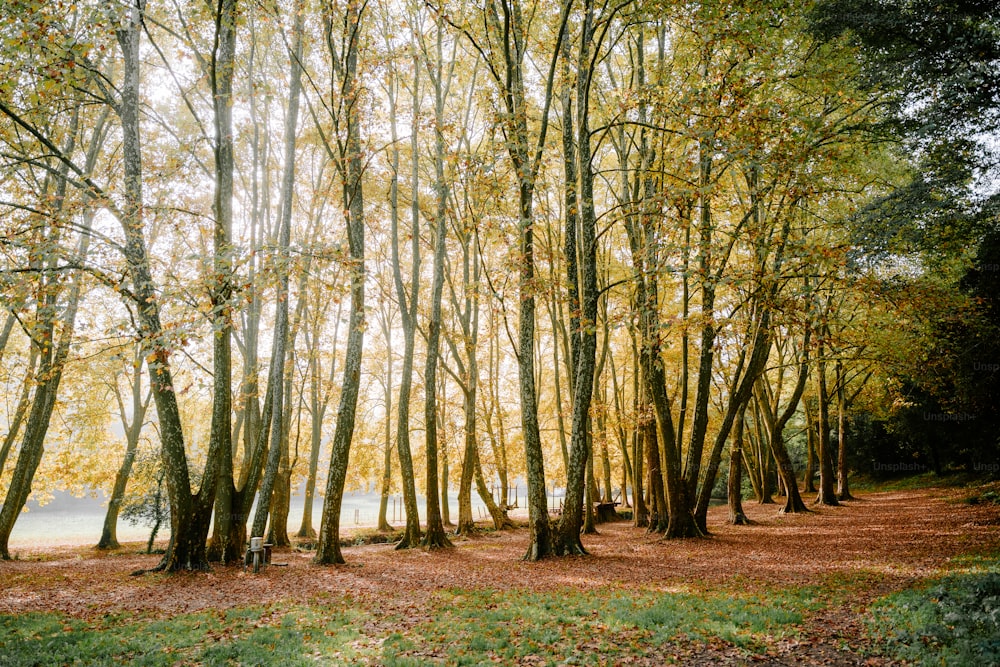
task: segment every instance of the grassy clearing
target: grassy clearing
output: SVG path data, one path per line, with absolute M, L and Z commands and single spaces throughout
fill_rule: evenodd
M 732 591 L 667 593 L 642 590 L 562 591 L 558 593 L 544 593 L 452 590 L 438 594 L 431 617 L 392 637 L 384 644 L 386 664 L 417 665 L 430 654 L 448 664 L 473 665 L 498 660 L 503 663 L 538 660 L 545 664 L 599 664 L 620 662 L 629 657 L 648 655 L 651 648 L 669 644 L 723 644 L 737 647 L 747 655 L 763 651 L 777 639 L 797 632 L 804 614 L 821 606 L 819 591 L 812 587 L 773 591 L 765 597 Z
M 869 477 L 858 477 L 853 479 L 851 483 L 852 490 L 867 492 L 892 492 L 931 489 L 962 489 L 968 493 L 962 498 L 971 505 L 980 502 L 990 502 L 1000 505 L 1000 480 L 964 472 L 950 472 L 940 475 L 930 472 L 892 479 L 877 479 Z
M 851 480 L 851 491 L 876 492 L 891 492 L 938 488 L 948 488 L 965 486 L 972 478 L 962 473 L 950 473 L 939 475 L 932 472 L 927 472 L 919 474 L 890 479 L 885 479 L 862 476 L 856 477 Z
M 877 601 L 869 612 L 867 622 L 869 630 L 877 641 L 885 646 L 893 656 L 921 665 L 1000 665 L 1000 553 L 991 557 L 969 557 L 955 560 L 953 571 L 925 582 L 923 586 L 902 591 Z
M 741 660 L 771 652 L 782 639 L 804 637 L 809 614 L 844 603 L 873 583 L 876 573 L 861 571 L 854 574 L 830 576 L 811 586 L 770 587 L 737 578 L 723 584 L 697 582 L 667 591 L 644 587 L 608 587 L 590 591 L 567 588 L 553 592 L 519 590 L 447 589 L 409 606 L 360 599 L 325 597 L 308 604 L 253 606 L 168 616 L 109 615 L 83 619 L 51 612 L 0 616 L 0 661 L 3 665 L 239 665 L 371 664 L 403 666 L 435 664 L 474 665 L 494 663 L 604 665 L 644 658 L 667 663 L 703 654 L 707 648 Z M 923 585 L 879 600 L 867 614 L 868 637 L 876 647 L 917 664 L 1000 664 L 1000 564 L 993 558 L 954 559 L 947 572 Z
M 184 664 L 213 665 L 296 665 L 315 664 L 315 657 L 324 656 L 327 662 L 352 662 L 359 654 L 351 649 L 351 642 L 359 636 L 353 628 L 355 614 L 316 607 L 294 607 L 281 611 L 268 608 L 250 607 L 226 611 L 178 615 L 167 619 L 136 619 L 132 617 L 110 617 L 88 622 L 56 614 L 32 614 L 0 617 L 0 653 L 3 665 L 115 665 L 122 664 L 151 666 Z
M 746 655 L 764 651 L 779 638 L 797 634 L 804 615 L 821 607 L 830 591 L 812 587 L 775 590 L 765 594 L 726 589 L 673 592 L 615 589 L 585 592 L 569 589 L 554 593 L 454 589 L 435 593 L 425 605 L 385 613 L 350 599 L 281 608 L 256 606 L 159 618 L 109 616 L 87 621 L 57 614 L 0 615 L 0 654 L 4 665 L 92 664 L 184 665 L 345 664 L 368 662 L 389 665 L 453 664 L 464 665 L 520 661 L 541 664 L 604 664 L 668 649 L 676 656 L 709 644 Z

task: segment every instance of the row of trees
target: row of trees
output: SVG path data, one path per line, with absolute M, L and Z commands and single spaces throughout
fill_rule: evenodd
M 173 570 L 242 559 L 248 530 L 287 541 L 288 498 L 303 483 L 307 505 L 298 534 L 310 536 L 317 485 L 326 482 L 316 561 L 340 563 L 339 514 L 345 487 L 374 480 L 382 492 L 381 529 L 390 492 L 400 490 L 407 510 L 402 546 L 448 547 L 450 465 L 458 461 L 459 534 L 473 531 L 473 484 L 499 529 L 509 525 L 507 499 L 494 500 L 490 483 L 526 479 L 530 532 L 526 559 L 585 552 L 580 530 L 592 526 L 595 502 L 611 502 L 617 486 L 640 524 L 676 538 L 708 533 L 707 512 L 727 448 L 731 518 L 745 522 L 739 503 L 744 469 L 762 501 L 776 478 L 788 512 L 805 511 L 785 433 L 792 420 L 805 420 L 808 489 L 819 472 L 818 503 L 847 498 L 851 414 L 886 415 L 907 400 L 892 323 L 914 306 L 914 285 L 953 304 L 954 285 L 926 280 L 927 243 L 874 252 L 887 237 L 869 222 L 917 216 L 897 203 L 914 176 L 905 129 L 886 125 L 907 95 L 873 78 L 877 63 L 847 10 L 764 0 L 697 3 L 491 0 L 482 7 L 442 4 L 226 0 L 147 6 L 145 1 L 56 3 L 16 0 L 0 9 L 0 129 L 4 319 L 0 363 L 7 407 L 1 463 L 0 557 L 34 484 L 113 487 L 102 546 L 115 545 L 114 525 L 137 454 L 150 446 L 159 452 L 171 507 L 171 540 L 161 567 Z M 959 246 L 941 254 L 955 276 L 973 267 L 978 257 Z M 906 350 L 926 349 L 934 333 L 904 326 Z M 550 524 L 546 488 L 566 488 L 558 524 Z M 967 197 L 968 170 L 945 184 Z M 417 510 L 418 484 L 427 499 L 423 528 Z M 108 442 L 120 440 L 125 454 L 109 455 Z

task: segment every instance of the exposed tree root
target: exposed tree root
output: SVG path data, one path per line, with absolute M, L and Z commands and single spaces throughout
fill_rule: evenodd
M 751 525 L 752 521 L 748 518 L 744 512 L 741 511 L 737 513 L 731 513 L 729 519 L 729 524 L 734 525 Z
M 402 550 L 419 547 L 421 541 L 419 533 L 414 537 L 412 534 L 404 532 L 403 536 L 395 546 L 395 550 Z
M 446 548 L 451 548 L 454 546 L 443 531 L 429 531 L 424 537 L 420 546 L 426 549 L 430 550 Z

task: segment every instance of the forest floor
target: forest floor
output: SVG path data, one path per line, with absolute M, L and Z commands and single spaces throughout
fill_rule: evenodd
M 969 504 L 962 489 L 932 488 L 861 493 L 858 499 L 802 515 L 779 516 L 775 505 L 744 504 L 753 526 L 726 525 L 726 506 L 709 511 L 710 538 L 667 542 L 624 521 L 599 525 L 599 534 L 583 537 L 590 556 L 523 562 L 527 533 L 524 529 L 454 539 L 455 549 L 395 551 L 390 544 L 345 548 L 346 566 L 314 566 L 308 550 L 276 550 L 271 567 L 256 575 L 237 567 L 216 567 L 212 572 L 131 576 L 134 571 L 155 566 L 159 556 L 139 554 L 137 544 L 109 553 L 79 547 L 20 552 L 17 560 L 0 563 L 0 665 L 19 653 L 37 658 L 43 645 L 57 661 L 61 634 L 75 657 L 88 664 L 85 639 L 96 633 L 120 633 L 123 648 L 93 648 L 94 662 L 134 661 L 139 656 L 149 664 L 247 664 L 254 661 L 242 644 L 291 645 L 291 662 L 333 664 L 643 664 L 878 665 L 897 664 L 872 628 L 873 606 L 886 597 L 961 570 L 972 561 L 994 563 L 1000 551 L 1000 506 L 993 503 Z

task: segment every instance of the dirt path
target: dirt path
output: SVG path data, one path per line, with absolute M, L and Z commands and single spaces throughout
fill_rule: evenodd
M 776 506 L 745 505 L 752 527 L 725 525 L 726 507 L 716 507 L 709 514 L 712 538 L 665 542 L 624 522 L 601 525 L 599 535 L 584 538 L 591 557 L 525 563 L 519 560 L 526 547 L 526 532 L 519 531 L 458 540 L 455 549 L 430 553 L 418 550 L 395 552 L 389 544 L 347 548 L 345 567 L 312 566 L 309 553 L 286 551 L 276 553 L 273 561 L 287 564 L 254 577 L 238 568 L 217 568 L 213 572 L 133 577 L 128 573 L 155 565 L 157 557 L 125 552 L 102 554 L 85 548 L 21 554 L 22 560 L 0 563 L 0 613 L 59 611 L 87 618 L 117 612 L 157 616 L 256 603 L 309 601 L 325 594 L 339 599 L 346 595 L 375 603 L 379 609 L 410 608 L 440 588 L 529 588 L 540 590 L 640 587 L 668 591 L 738 586 L 742 591 L 814 584 L 835 576 L 871 578 L 861 594 L 827 607 L 805 620 L 803 637 L 778 644 L 759 664 L 867 664 L 858 656 L 859 616 L 873 600 L 938 572 L 956 555 L 1000 550 L 1000 507 L 962 505 L 957 491 L 936 489 L 867 494 L 842 506 L 794 516 L 777 516 Z M 731 662 L 732 655 L 704 656 L 706 661 Z

